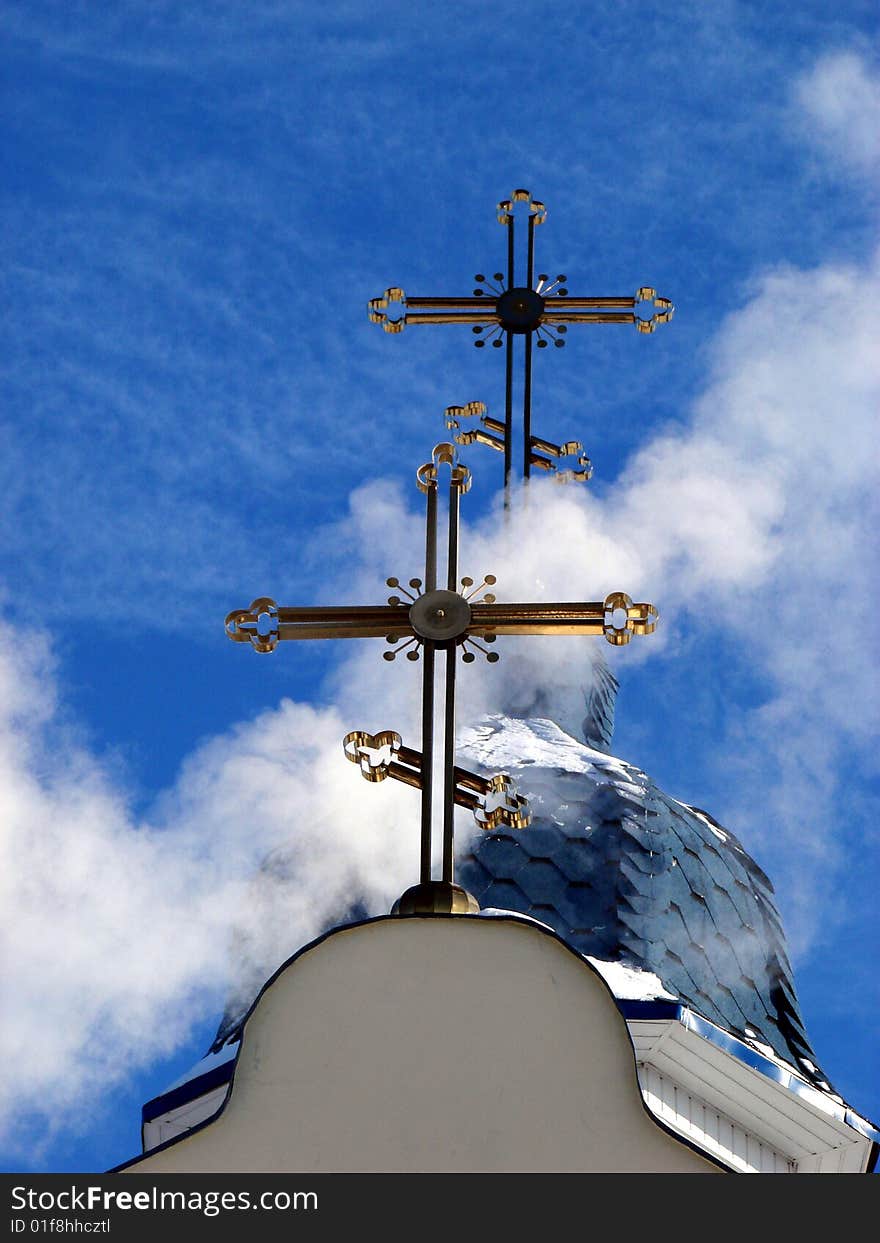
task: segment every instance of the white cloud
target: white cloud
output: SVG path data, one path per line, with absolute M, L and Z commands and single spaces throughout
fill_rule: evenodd
M 800 123 L 808 139 L 818 143 L 826 155 L 858 171 L 877 174 L 880 169 L 880 75 L 857 52 L 839 51 L 823 56 L 812 69 L 799 77 L 794 85 L 794 96 L 798 109 L 804 113 Z
M 875 450 L 877 411 L 880 407 L 880 365 L 873 326 L 880 276 L 876 257 L 862 267 L 827 265 L 809 272 L 786 268 L 767 273 L 757 284 L 751 302 L 723 326 L 716 345 L 712 378 L 697 407 L 692 428 L 659 451 L 654 444 L 638 457 L 628 477 L 633 489 L 625 517 L 649 531 L 643 554 L 655 563 L 675 609 L 689 609 L 691 624 L 703 628 L 714 618 L 739 641 L 742 656 L 766 683 L 766 702 L 736 723 L 728 741 L 741 788 L 726 810 L 758 842 L 771 875 L 786 870 L 790 937 L 796 946 L 808 943 L 822 920 L 817 899 L 830 897 L 842 851 L 857 844 L 858 820 L 840 820 L 839 809 L 847 783 L 872 770 L 878 711 L 876 650 L 868 631 L 878 587 L 875 531 L 880 467 Z M 687 497 L 689 539 L 671 510 L 680 495 Z
M 6 991 L 2 1017 L 0 1105 L 9 1144 L 23 1142 L 16 1126 L 29 1109 L 61 1123 L 94 1094 L 177 1047 L 197 1021 L 217 1010 L 228 983 L 230 930 L 237 927 L 262 967 L 276 965 L 358 895 L 384 910 L 410 880 L 418 849 L 409 791 L 391 785 L 355 806 L 362 779 L 342 758 L 343 725 L 337 714 L 285 701 L 278 708 L 210 743 L 188 759 L 177 784 L 148 823 L 134 820 L 121 792 L 53 712 L 50 662 L 43 647 L 21 650 L 6 631 L 0 633 L 0 810 L 3 904 L 2 954 Z M 296 852 L 292 875 L 285 879 L 253 876 L 261 862 L 279 845 L 293 842 Z

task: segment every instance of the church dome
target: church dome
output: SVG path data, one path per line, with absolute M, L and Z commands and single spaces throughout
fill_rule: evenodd
M 481 833 L 460 854 L 456 877 L 484 907 L 506 909 L 540 920 L 586 957 L 654 973 L 668 992 L 721 1028 L 790 1065 L 817 1087 L 830 1090 L 805 1032 L 772 883 L 734 835 L 703 810 L 675 800 L 635 766 L 576 740 L 552 720 L 492 715 L 459 736 L 459 753 L 467 764 L 485 772 L 507 771 L 531 805 L 532 819 L 529 828 Z M 603 737 L 589 711 L 584 734 L 606 746 L 610 739 L 609 693 L 599 698 L 606 726 Z

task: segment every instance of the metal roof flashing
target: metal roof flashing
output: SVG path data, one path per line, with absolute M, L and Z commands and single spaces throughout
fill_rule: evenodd
M 771 1058 L 680 1002 L 618 999 L 618 1006 L 625 1019 L 635 1048 L 645 1102 L 660 1120 L 742 1172 L 852 1173 L 872 1171 L 880 1149 L 880 1131 L 832 1093 L 819 1090 L 781 1059 Z

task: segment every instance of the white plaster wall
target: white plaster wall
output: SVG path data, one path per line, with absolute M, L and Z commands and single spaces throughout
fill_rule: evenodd
M 266 990 L 248 1021 L 227 1107 L 212 1124 L 131 1166 L 131 1172 L 588 1171 L 717 1172 L 717 1167 L 662 1130 L 643 1106 L 630 1037 L 605 983 L 592 968 L 541 929 L 521 922 L 473 917 L 387 919 L 336 932 L 291 963 Z

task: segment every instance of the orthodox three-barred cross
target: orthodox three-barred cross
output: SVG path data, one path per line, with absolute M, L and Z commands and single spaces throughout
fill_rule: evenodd
M 249 644 L 258 652 L 270 652 L 284 640 L 384 637 L 391 648 L 382 654 L 392 662 L 401 651 L 411 660 L 423 659 L 421 752 L 404 747 L 397 732 L 386 730 L 374 735 L 359 731 L 350 732 L 343 741 L 345 754 L 371 782 L 391 777 L 421 790 L 421 882 L 400 899 L 400 911 L 477 909 L 471 898 L 454 883 L 453 837 L 455 804 L 470 809 L 481 828 L 524 827 L 530 822 L 528 808 L 504 773 L 486 780 L 455 765 L 455 683 L 458 652 L 465 663 L 473 662 L 478 651 L 494 664 L 499 653 L 484 646 L 505 635 L 601 635 L 614 645 L 628 644 L 632 636 L 652 633 L 658 613 L 652 604 L 635 602 L 619 591 L 600 602 L 539 604 L 525 603 L 500 604 L 484 588 L 495 585 L 495 577 L 487 574 L 477 587 L 468 576 L 458 581 L 460 497 L 470 488 L 470 472 L 459 462 L 454 444 L 442 443 L 417 473 L 418 488 L 426 495 L 425 579 L 409 579 L 409 591 L 394 577 L 386 581 L 407 599 L 393 594 L 383 606 L 281 607 L 267 597 L 258 598 L 246 609 L 233 610 L 225 620 L 228 638 Z M 445 653 L 445 705 L 442 740 L 443 756 L 442 880 L 432 880 L 433 776 L 435 707 L 435 668 L 437 653 Z M 446 587 L 438 587 L 438 495 L 440 467 L 449 467 Z
M 592 470 L 579 442 L 573 441 L 558 445 L 531 435 L 532 345 L 563 347 L 569 324 L 633 324 L 640 333 L 649 334 L 674 315 L 672 303 L 644 285 L 631 297 L 574 296 L 565 288 L 567 277 L 561 274 L 552 279 L 545 273 L 534 276 L 534 231 L 546 218 L 546 207 L 524 189 L 516 189 L 510 198 L 497 204 L 497 221 L 507 228 L 507 275 L 496 271 L 491 281 L 480 272 L 474 278 L 478 286 L 469 297 L 407 297 L 400 287 L 392 287 L 368 304 L 369 318 L 389 333 L 398 334 L 409 324 L 471 324 L 476 346 L 506 347 L 505 421 L 489 417 L 483 404 L 473 403 L 458 410 L 458 416 L 479 416 L 484 431 L 460 430 L 454 438 L 458 444 L 482 443 L 504 454 L 504 487 L 509 489 L 513 457 L 513 362 L 514 336 L 524 337 L 524 361 L 522 427 L 522 478 L 529 478 L 533 468 L 556 472 L 559 481 L 588 480 Z M 517 284 L 515 262 L 515 227 L 514 206 L 517 202 L 527 204 L 527 245 L 524 284 Z M 578 454 L 575 469 L 557 473 L 556 459 Z M 460 429 L 457 417 L 447 418 L 447 427 Z

